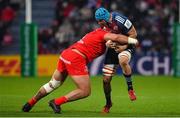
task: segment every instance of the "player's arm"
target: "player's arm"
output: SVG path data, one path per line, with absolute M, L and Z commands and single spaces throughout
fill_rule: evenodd
M 124 35 L 111 33 L 106 33 L 104 36 L 104 40 L 109 41 L 110 40 L 114 42 L 116 42 L 122 45 L 131 44 L 136 44 L 134 45 L 138 44 L 138 40 L 134 38 L 128 37 Z
M 135 28 L 132 24 L 132 27 L 130 29 L 127 33 L 128 36 L 132 38 L 136 38 L 137 37 L 137 33 Z M 121 52 L 127 48 L 129 46 L 127 45 L 117 45 L 113 44 L 114 47 L 113 47 L 116 52 Z M 112 46 L 111 45 L 111 47 L 112 47 Z
M 127 32 L 128 36 L 132 38 L 136 38 L 137 37 L 137 33 L 135 27 L 133 25 L 130 30 Z

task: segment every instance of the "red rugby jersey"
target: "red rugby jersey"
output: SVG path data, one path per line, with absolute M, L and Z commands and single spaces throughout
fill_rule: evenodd
M 96 29 L 93 31 L 85 35 L 81 40 L 77 42 L 69 48 L 74 48 L 76 49 L 82 53 L 87 57 L 88 61 L 89 62 L 101 55 L 105 52 L 106 47 L 105 45 L 106 41 L 104 40 L 104 36 L 107 32 L 108 34 L 108 32 L 100 28 Z

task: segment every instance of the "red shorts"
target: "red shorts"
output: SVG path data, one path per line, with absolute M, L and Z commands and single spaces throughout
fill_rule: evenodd
M 68 72 L 69 75 L 85 75 L 89 74 L 88 69 L 86 63 L 86 59 L 77 53 L 73 51 L 70 49 L 66 50 L 64 50 L 61 54 L 60 58 L 59 58 L 57 66 L 57 70 L 61 72 Z

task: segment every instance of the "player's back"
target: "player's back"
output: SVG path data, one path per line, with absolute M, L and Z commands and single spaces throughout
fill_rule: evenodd
M 97 29 L 96 29 L 93 31 L 87 34 L 79 41 L 70 47 L 70 48 L 74 48 L 81 52 L 82 53 L 87 57 L 88 62 L 92 61 L 95 58 L 103 54 L 104 53 L 106 48 L 105 43 L 106 41 L 104 39 L 104 35 L 108 32 L 100 28 Z

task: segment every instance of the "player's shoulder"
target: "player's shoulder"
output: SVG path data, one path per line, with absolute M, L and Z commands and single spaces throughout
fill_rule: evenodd
M 106 27 L 102 27 L 104 28 L 98 28 L 93 31 L 95 32 L 110 32 L 110 29 Z
M 99 28 L 95 29 L 91 32 L 87 34 L 90 35 L 94 37 L 104 36 L 105 34 L 109 32 L 107 29 L 102 28 Z
M 125 16 L 119 12 L 112 12 L 112 21 L 122 25 L 129 29 L 132 25 L 131 21 Z
M 116 20 L 119 18 L 124 19 L 124 20 L 128 19 L 125 15 L 119 12 L 113 11 L 115 12 L 111 12 L 112 14 L 112 18 Z

